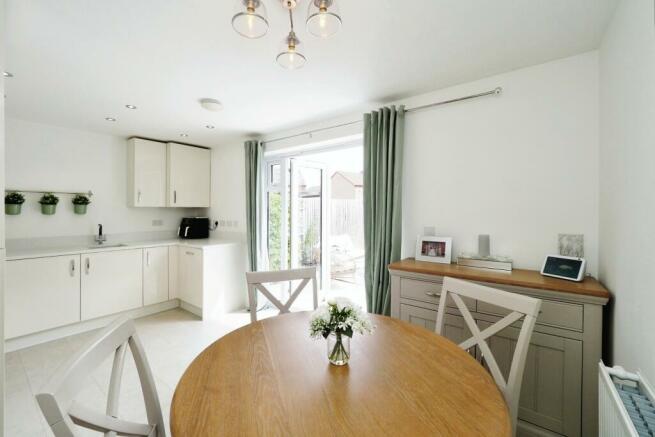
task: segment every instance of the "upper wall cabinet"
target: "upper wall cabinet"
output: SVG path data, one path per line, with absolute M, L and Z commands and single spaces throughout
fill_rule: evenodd
M 136 138 L 128 140 L 128 205 L 136 207 L 166 207 L 167 181 L 167 152 L 165 143 Z
M 173 143 L 168 143 L 167 147 L 168 167 L 168 206 L 177 207 L 210 207 L 210 189 L 211 177 L 210 173 L 211 151 L 207 149 Z
M 137 138 L 131 138 L 128 142 L 128 205 L 135 207 L 210 207 L 210 189 L 211 179 L 210 172 L 211 150 L 202 148 L 173 143 L 165 143 Z

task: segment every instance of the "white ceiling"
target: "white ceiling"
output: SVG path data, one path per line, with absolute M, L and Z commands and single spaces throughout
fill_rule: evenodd
M 189 133 L 188 142 L 213 146 L 233 137 L 255 133 L 265 133 L 340 114 L 371 101 L 385 101 L 472 80 L 597 48 L 617 0 L 339 0 L 344 23 L 342 31 L 329 40 L 314 39 L 303 28 L 308 0 L 302 0 L 296 13 L 297 31 L 309 63 L 300 71 L 285 71 L 275 63 L 275 56 L 288 29 L 288 19 L 277 0 L 264 0 L 268 8 L 270 27 L 268 35 L 261 40 L 246 40 L 231 29 L 234 0 L 7 0 L 7 69 L 16 76 L 6 81 L 8 116 L 39 122 L 125 136 L 138 135 L 162 139 L 178 139 L 181 132 Z M 226 108 L 220 113 L 209 113 L 196 102 L 204 96 L 220 99 Z M 126 110 L 125 103 L 139 106 L 137 110 Z M 103 120 L 107 116 L 118 118 L 114 124 Z M 216 130 L 205 129 L 206 124 L 216 125 Z

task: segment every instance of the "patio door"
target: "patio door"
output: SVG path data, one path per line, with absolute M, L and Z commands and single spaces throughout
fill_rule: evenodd
M 267 161 L 267 194 L 266 209 L 268 253 L 268 268 L 272 270 L 281 270 L 308 267 L 317 267 L 320 289 L 329 288 L 329 252 L 326 248 L 328 229 L 328 203 L 329 198 L 326 167 L 322 164 L 291 157 L 271 160 Z
M 291 268 L 317 267 L 319 283 L 322 289 L 328 289 L 330 277 L 329 272 L 329 250 L 327 250 L 328 220 L 328 207 L 327 203 L 329 198 L 326 167 L 322 164 L 294 158 L 290 158 L 290 165 L 290 251 Z

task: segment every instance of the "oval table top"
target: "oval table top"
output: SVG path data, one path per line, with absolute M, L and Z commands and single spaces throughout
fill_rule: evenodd
M 245 326 L 219 339 L 200 354 L 187 369 L 176 388 L 171 408 L 171 429 L 173 437 L 230 436 L 372 436 L 389 435 L 422 436 L 511 436 L 511 427 L 507 407 L 501 394 L 491 377 L 478 362 L 452 342 L 427 330 L 393 318 L 371 315 L 372 321 L 378 327 L 372 335 L 354 337 L 351 342 L 351 359 L 347 366 L 338 367 L 328 364 L 326 340 L 314 340 L 309 337 L 309 312 L 299 312 L 267 319 Z

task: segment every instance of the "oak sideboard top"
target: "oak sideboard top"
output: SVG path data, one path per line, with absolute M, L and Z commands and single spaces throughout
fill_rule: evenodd
M 475 281 L 555 291 L 610 299 L 610 293 L 598 280 L 589 276 L 580 282 L 576 282 L 544 276 L 537 271 L 519 269 L 515 269 L 510 272 L 506 272 L 460 266 L 456 264 L 445 264 L 417 261 L 413 257 L 389 264 L 389 269 L 395 271 L 401 271 L 438 276 L 445 276 Z

